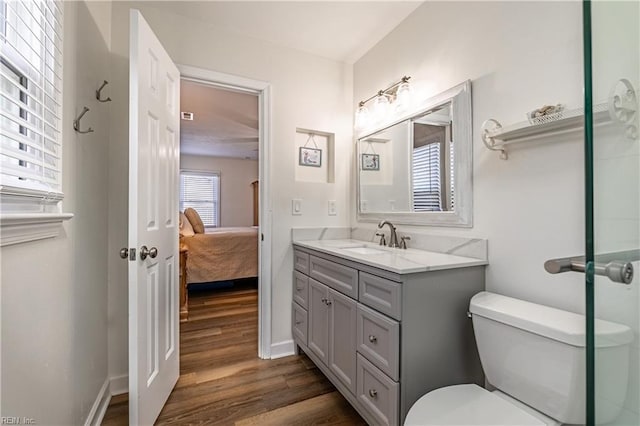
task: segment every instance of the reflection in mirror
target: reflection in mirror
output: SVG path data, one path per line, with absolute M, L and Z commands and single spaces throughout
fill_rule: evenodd
M 409 211 L 411 206 L 410 179 L 408 171 L 409 164 L 409 146 L 408 141 L 410 128 L 408 122 L 402 122 L 360 141 L 360 168 L 361 200 L 360 204 L 363 211 Z
M 444 92 L 424 102 L 422 109 L 387 127 L 364 136 L 357 141 L 358 163 L 358 220 L 373 221 L 388 219 L 401 224 L 424 224 L 454 226 L 471 226 L 472 204 L 471 83 L 467 81 Z
M 412 211 L 445 211 L 454 210 L 454 178 L 454 154 L 452 132 L 451 104 L 449 103 L 412 120 L 413 131 L 412 146 Z

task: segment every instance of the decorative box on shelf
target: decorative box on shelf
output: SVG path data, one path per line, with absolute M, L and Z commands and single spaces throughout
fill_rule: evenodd
M 584 126 L 584 108 L 574 108 L 546 116 L 538 117 L 507 126 L 502 126 L 496 119 L 487 119 L 482 126 L 482 139 L 486 147 L 490 150 L 500 152 L 500 159 L 508 159 L 507 145 L 517 143 L 527 142 L 545 137 L 556 136 L 582 130 Z M 610 93 L 608 102 L 592 105 L 592 121 L 594 126 L 612 123 L 625 126 L 625 133 L 628 138 L 634 140 L 638 138 L 638 102 L 636 93 L 630 82 L 625 79 L 621 79 L 615 84 Z

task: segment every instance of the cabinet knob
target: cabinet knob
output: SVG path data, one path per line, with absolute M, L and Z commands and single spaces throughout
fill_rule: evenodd
M 327 299 L 326 298 L 322 298 L 321 301 L 326 304 L 327 303 Z
M 369 337 L 368 337 L 370 342 L 372 343 L 376 343 L 377 341 L 377 337 L 373 335 L 369 335 Z
M 325 302 L 327 306 L 330 306 L 332 303 L 332 301 L 330 300 L 328 300 Z
M 369 392 L 370 397 L 375 398 L 377 397 L 377 391 L 374 389 L 370 389 Z

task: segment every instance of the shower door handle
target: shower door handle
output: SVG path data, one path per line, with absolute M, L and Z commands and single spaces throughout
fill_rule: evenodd
M 594 263 L 593 267 L 595 275 L 599 275 L 606 276 L 614 282 L 626 284 L 630 284 L 633 280 L 634 272 L 632 261 L 640 260 L 640 249 L 622 252 L 605 254 L 597 256 L 602 262 Z M 585 272 L 587 267 L 584 256 L 560 258 L 547 260 L 544 265 L 545 269 L 548 273 L 555 274 L 572 271 L 577 272 Z

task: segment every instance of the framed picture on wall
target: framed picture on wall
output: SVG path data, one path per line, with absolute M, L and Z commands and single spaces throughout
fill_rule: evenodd
M 301 147 L 299 149 L 299 165 L 302 166 L 317 167 L 321 167 L 322 155 L 322 150 L 313 148 Z
M 376 171 L 380 169 L 380 162 L 378 154 L 361 154 L 361 164 L 362 170 L 376 170 Z

